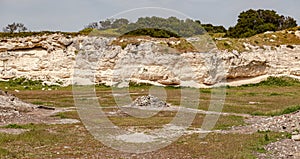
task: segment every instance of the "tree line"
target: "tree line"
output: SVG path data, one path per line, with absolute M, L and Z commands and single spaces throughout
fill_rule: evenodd
M 149 32 L 150 34 L 160 36 L 153 27 L 160 30 L 161 35 L 172 35 L 171 32 L 179 36 L 188 37 L 195 35 L 200 35 L 206 32 L 213 33 L 224 33 L 226 37 L 239 38 L 243 38 L 248 37 L 268 31 L 277 31 L 295 27 L 297 26 L 296 20 L 289 16 L 279 15 L 276 11 L 272 10 L 264 10 L 260 9 L 256 10 L 251 9 L 241 12 L 238 17 L 237 24 L 227 30 L 222 26 L 215 26 L 211 24 L 203 24 L 198 20 L 187 19 L 183 20 L 175 17 L 164 18 L 158 17 L 143 17 L 139 18 L 136 22 L 130 22 L 126 18 L 114 19 L 108 19 L 88 24 L 84 29 L 95 29 L 102 30 L 113 29 L 117 32 L 123 35 L 124 34 L 136 30 L 140 30 L 135 32 L 134 34 L 142 33 L 143 34 Z M 8 33 L 14 33 L 29 32 L 28 28 L 22 23 L 12 23 L 3 28 L 3 32 Z
M 85 27 L 86 28 L 90 28 L 102 30 L 111 29 L 115 29 L 118 33 L 123 34 L 136 30 L 139 30 L 144 29 L 143 33 L 147 28 L 154 28 L 162 30 L 165 30 L 169 32 L 172 32 L 180 36 L 188 37 L 190 36 L 202 34 L 207 30 L 212 31 L 222 32 L 226 32 L 226 29 L 222 26 L 214 26 L 210 24 L 201 25 L 201 21 L 197 20 L 188 19 L 182 20 L 175 17 L 163 18 L 154 16 L 152 17 L 143 17 L 139 18 L 136 22 L 131 23 L 126 19 L 122 18 L 118 19 L 107 19 L 103 21 L 90 23 L 90 24 Z M 155 30 L 150 30 L 153 31 Z
M 266 10 L 260 9 L 256 10 L 251 9 L 241 12 L 238 17 L 237 24 L 227 30 L 222 26 L 215 26 L 211 24 L 203 24 L 198 20 L 187 19 L 185 20 L 181 20 L 175 17 L 164 18 L 156 17 L 148 17 L 138 18 L 137 22 L 131 23 L 126 19 L 123 18 L 119 19 L 107 19 L 103 21 L 91 23 L 84 28 L 95 28 L 100 30 L 111 29 L 116 29 L 116 31 L 122 34 L 136 29 L 145 28 L 157 28 L 167 30 L 175 33 L 181 36 L 188 37 L 190 36 L 202 34 L 206 31 L 210 33 L 225 33 L 225 37 L 239 38 L 243 38 L 248 37 L 268 31 L 277 31 L 295 27 L 297 26 L 296 20 L 289 16 L 279 15 L 276 11 L 272 10 Z

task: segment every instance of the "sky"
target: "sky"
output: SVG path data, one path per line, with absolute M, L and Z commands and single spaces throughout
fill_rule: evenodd
M 25 24 L 30 30 L 35 31 L 49 30 L 50 31 L 78 31 L 91 22 L 103 20 L 109 18 L 118 18 L 122 17 L 134 20 L 138 17 L 143 16 L 161 16 L 165 17 L 174 16 L 182 16 L 179 18 L 190 18 L 199 20 L 203 23 L 211 23 L 215 25 L 222 25 L 227 28 L 236 24 L 239 13 L 251 8 L 256 9 L 271 9 L 276 11 L 280 14 L 293 17 L 297 20 L 298 26 L 300 23 L 300 0 L 0 0 L 0 29 L 9 24 L 15 22 L 19 22 Z

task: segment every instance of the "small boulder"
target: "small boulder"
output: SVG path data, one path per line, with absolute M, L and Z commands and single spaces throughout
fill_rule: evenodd
M 294 141 L 300 141 L 300 134 L 298 135 L 293 135 L 292 138 Z

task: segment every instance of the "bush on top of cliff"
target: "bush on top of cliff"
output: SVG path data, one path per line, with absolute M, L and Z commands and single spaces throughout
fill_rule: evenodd
M 180 36 L 170 31 L 161 29 L 153 28 L 143 28 L 145 29 L 140 29 L 134 30 L 124 34 L 126 36 L 148 36 L 156 38 L 168 38 L 172 37 L 179 38 Z
M 107 19 L 103 21 L 90 23 L 89 25 L 85 26 L 85 28 L 97 29 L 101 31 L 115 29 L 115 31 L 122 35 L 128 32 L 135 30 L 151 28 L 154 28 L 166 30 L 175 33 L 180 36 L 184 37 L 188 37 L 196 35 L 201 35 L 205 33 L 206 31 L 214 33 L 220 33 L 218 32 L 225 33 L 226 29 L 222 26 L 214 26 L 211 24 L 203 24 L 198 20 L 186 19 L 184 20 L 173 17 L 165 18 L 153 16 L 151 17 L 141 17 L 135 22 L 130 23 L 128 20 L 123 18 L 119 19 Z
M 251 10 L 243 11 L 238 17 L 238 22 L 234 27 L 230 27 L 226 35 L 227 37 L 240 38 L 250 37 L 257 34 L 266 32 L 267 31 L 277 31 L 295 27 L 297 26 L 296 20 L 291 17 L 286 17 L 282 15 L 277 14 L 276 11 L 272 10 L 263 10 L 261 9 L 257 10 L 249 9 Z
M 58 31 L 54 32 L 50 31 L 42 31 L 40 32 L 19 32 L 15 33 L 5 32 L 0 32 L 0 38 L 10 38 L 21 37 L 38 36 L 48 35 L 55 34 L 62 34 L 68 36 L 76 36 L 80 34 L 81 33 L 71 32 L 62 32 Z

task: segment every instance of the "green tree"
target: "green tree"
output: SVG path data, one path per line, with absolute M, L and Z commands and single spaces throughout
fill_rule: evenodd
M 112 22 L 111 27 L 114 28 L 120 28 L 129 24 L 129 20 L 128 20 L 124 18 L 119 18 L 121 19 L 117 19 Z
M 107 19 L 103 21 L 100 21 L 100 25 L 101 25 L 100 29 L 106 30 L 104 29 L 110 29 L 112 26 L 112 22 L 111 21 L 113 20 Z
M 234 27 L 230 27 L 226 35 L 226 36 L 230 37 L 239 38 L 249 37 L 266 31 L 276 31 L 284 29 L 291 28 L 297 26 L 297 25 L 296 21 L 292 18 L 277 14 L 276 11 L 272 10 L 263 10 L 261 9 L 257 10 L 249 9 L 251 10 L 241 12 L 239 16 L 238 17 L 238 22 Z

